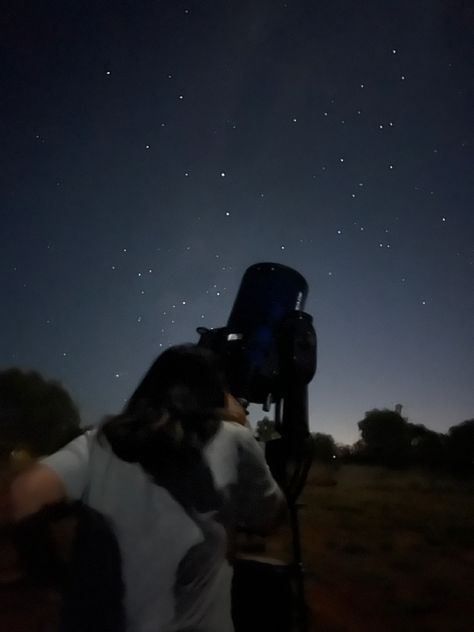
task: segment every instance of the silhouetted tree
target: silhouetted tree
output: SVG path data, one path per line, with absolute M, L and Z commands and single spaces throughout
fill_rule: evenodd
M 338 449 L 334 439 L 331 435 L 322 433 L 313 433 L 312 437 L 313 439 L 313 454 L 316 461 L 329 462 L 334 460 L 338 453 Z
M 45 380 L 39 373 L 33 371 L 27 372 L 14 368 L 0 371 L 0 456 L 7 456 L 13 449 L 26 449 L 33 457 L 52 453 L 80 434 L 80 419 L 78 409 L 68 393 L 58 382 Z
M 377 462 L 384 464 L 395 465 L 405 463 L 408 457 L 410 449 L 410 431 L 408 425 L 407 420 L 398 413 L 388 409 L 374 409 L 365 413 L 365 418 L 358 423 L 365 449 L 365 453 L 368 459 Z
M 449 428 L 448 435 L 448 447 L 449 461 L 452 468 L 463 473 L 474 473 L 474 419 L 469 419 Z
M 362 439 L 357 440 L 350 448 L 350 453 L 348 459 L 355 462 L 364 462 L 367 458 L 367 447 L 365 443 Z
M 344 461 L 348 461 L 352 459 L 354 453 L 354 449 L 353 446 L 345 444 L 336 443 L 337 454 L 336 452 L 336 454 L 339 459 Z
M 409 423 L 408 426 L 411 438 L 410 443 L 410 456 L 413 463 L 432 468 L 444 465 L 446 458 L 446 452 L 447 436 L 428 429 L 423 424 L 413 424 Z

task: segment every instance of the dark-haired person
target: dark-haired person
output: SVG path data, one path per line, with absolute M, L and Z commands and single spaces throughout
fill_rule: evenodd
M 283 497 L 266 464 L 259 446 L 248 430 L 241 425 L 244 414 L 237 402 L 228 395 L 224 378 L 215 357 L 210 351 L 196 345 L 182 345 L 169 348 L 157 358 L 133 394 L 122 414 L 108 419 L 98 431 L 89 431 L 17 479 L 11 490 L 11 500 L 15 518 L 34 513 L 47 504 L 66 497 L 82 500 L 108 517 L 113 525 L 121 548 L 126 595 L 127 630 L 131 632 L 228 632 L 232 630 L 230 595 L 231 570 L 226 558 L 227 546 L 226 530 L 240 524 L 257 529 L 268 529 L 276 519 L 283 505 Z M 225 418 L 237 421 L 224 423 Z
M 8 505 L 4 502 L 9 496 L 0 493 L 0 630 L 12 630 L 76 632 L 119 632 L 124 630 L 123 589 L 119 548 L 111 527 L 103 516 L 79 502 L 75 503 L 61 502 L 48 505 L 41 511 L 13 525 L 8 524 Z M 38 458 L 54 452 L 81 434 L 79 413 L 69 394 L 59 383 L 46 380 L 38 372 L 9 369 L 0 372 L 0 487 L 5 488 L 15 477 L 34 470 Z

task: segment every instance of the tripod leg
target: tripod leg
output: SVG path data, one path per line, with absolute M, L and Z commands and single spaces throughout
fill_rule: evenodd
M 295 573 L 297 628 L 299 632 L 308 632 L 308 614 L 305 596 L 304 577 L 304 569 L 301 552 L 301 543 L 298 510 L 298 505 L 295 503 L 289 503 L 289 511 L 291 526 L 294 565 Z

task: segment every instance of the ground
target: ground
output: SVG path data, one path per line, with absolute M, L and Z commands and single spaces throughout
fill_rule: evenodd
M 303 553 L 306 570 L 306 598 L 310 613 L 311 629 L 323 632 L 435 632 L 439 631 L 462 632 L 472 629 L 474 618 L 474 601 L 471 596 L 474 585 L 474 521 L 473 484 L 448 477 L 414 470 L 399 471 L 382 468 L 351 465 L 334 468 L 314 465 L 301 498 L 303 506 L 300 511 Z M 289 559 L 289 534 L 283 529 L 267 546 L 268 554 Z

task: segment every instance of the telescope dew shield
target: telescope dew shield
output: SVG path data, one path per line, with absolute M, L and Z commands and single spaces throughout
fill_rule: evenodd
M 270 263 L 257 263 L 247 269 L 242 279 L 227 325 L 230 331 L 240 329 L 246 334 L 263 323 L 267 323 L 271 328 L 279 325 L 284 317 L 295 310 L 303 310 L 308 292 L 307 282 L 301 274 L 291 268 L 280 264 Z
M 244 275 L 226 327 L 227 339 L 225 358 L 229 381 L 234 394 L 256 403 L 266 403 L 270 394 L 276 399 L 281 389 L 281 374 L 286 372 L 282 366 L 279 338 L 281 326 L 285 319 L 295 312 L 303 310 L 308 292 L 307 282 L 300 273 L 284 265 L 264 262 L 249 266 Z

